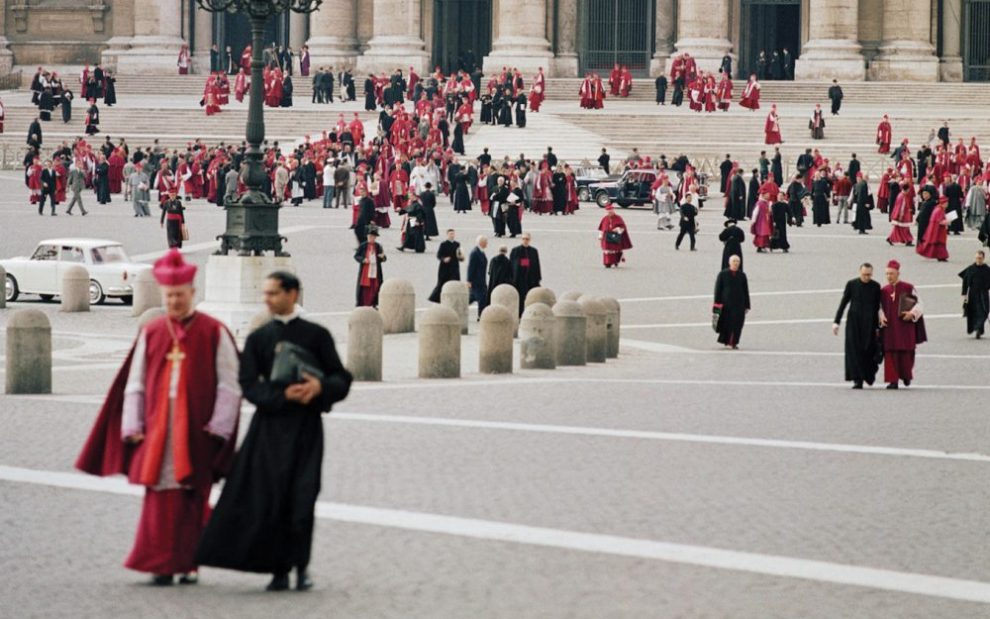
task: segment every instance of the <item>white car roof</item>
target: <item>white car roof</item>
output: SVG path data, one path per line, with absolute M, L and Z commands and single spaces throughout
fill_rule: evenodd
M 72 245 L 84 248 L 90 248 L 108 246 L 122 246 L 120 242 L 110 240 L 100 239 L 74 238 L 56 238 L 54 239 L 48 239 L 39 241 L 38 245 Z

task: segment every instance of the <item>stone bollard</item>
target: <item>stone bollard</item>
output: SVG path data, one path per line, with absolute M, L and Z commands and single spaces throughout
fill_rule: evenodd
M 157 308 L 162 306 L 162 295 L 160 287 L 153 275 L 151 268 L 140 272 L 136 278 L 132 286 L 133 292 L 131 314 L 133 316 L 140 316 L 147 310 L 151 308 Z
M 419 349 L 419 378 L 460 378 L 461 319 L 452 309 L 441 306 L 433 306 L 425 312 L 420 322 Z
M 87 312 L 90 308 L 89 288 L 90 282 L 89 274 L 84 266 L 74 265 L 67 268 L 63 274 L 60 291 L 62 312 Z
M 384 323 L 381 316 L 376 309 L 368 307 L 359 307 L 351 312 L 348 321 L 347 368 L 352 374 L 354 379 L 360 381 L 382 381 Z
M 607 346 L 607 358 L 617 358 L 619 354 L 620 340 L 621 316 L 621 308 L 620 304 L 615 298 L 609 297 L 602 297 L 599 299 L 605 306 L 607 311 L 606 316 Z
M 520 367 L 524 369 L 554 369 L 556 365 L 556 351 L 554 345 L 554 329 L 555 321 L 553 309 L 542 303 L 535 303 L 526 308 L 521 320 L 519 329 L 520 337 Z
M 549 307 L 553 307 L 557 301 L 556 295 L 551 289 L 543 287 L 539 287 L 529 290 L 524 301 L 525 307 L 535 303 L 543 303 Z
M 386 279 L 382 284 L 379 294 L 379 309 L 383 321 L 385 334 L 400 333 L 410 333 L 415 331 L 415 290 L 409 281 L 401 279 Z
M 469 307 L 470 303 L 469 290 L 465 282 L 458 280 L 445 282 L 441 290 L 441 306 L 446 307 L 454 311 L 460 319 L 461 335 L 468 335 L 469 313 Z
M 604 363 L 607 358 L 607 327 L 606 322 L 607 308 L 598 298 L 588 295 L 583 295 L 579 301 L 580 305 L 586 316 L 586 336 L 587 362 L 594 363 Z
M 14 311 L 6 327 L 6 369 L 5 390 L 7 394 L 50 394 L 52 390 L 52 338 L 50 321 L 44 313 L 35 309 Z
M 556 356 L 556 366 L 586 365 L 586 342 L 587 320 L 581 307 L 576 301 L 560 301 L 553 307 L 554 319 L 554 333 L 553 337 Z
M 583 294 L 582 292 L 576 291 L 567 291 L 561 296 L 561 300 L 578 301 Z
M 6 272 L 3 266 L 0 264 L 0 282 L 3 282 L 6 287 Z M 6 291 L 4 291 L 4 294 L 0 295 L 0 309 L 4 309 L 6 306 Z
M 491 304 L 502 306 L 509 310 L 513 317 L 514 323 L 514 337 L 518 337 L 519 323 L 518 309 L 519 307 L 519 294 L 517 289 L 513 286 L 509 284 L 501 284 L 492 291 L 491 298 Z
M 155 308 L 150 308 L 141 314 L 138 320 L 138 330 L 139 332 L 148 324 L 156 319 L 166 315 L 164 308 L 159 307 Z
M 513 334 L 515 327 L 515 312 L 500 305 L 489 305 L 483 312 L 480 320 L 479 355 L 480 362 L 479 367 L 481 374 L 505 374 L 512 373 L 513 367 Z

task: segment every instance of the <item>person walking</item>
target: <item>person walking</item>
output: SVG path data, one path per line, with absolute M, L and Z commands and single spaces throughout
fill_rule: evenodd
M 737 349 L 745 321 L 746 316 L 750 310 L 750 298 L 747 279 L 745 273 L 741 269 L 741 258 L 735 255 L 729 258 L 729 267 L 720 272 L 716 279 L 715 285 L 713 309 L 713 326 L 718 334 L 718 342 L 731 349 Z
M 311 557 L 316 501 L 321 488 L 324 445 L 323 415 L 348 395 L 353 378 L 340 361 L 331 333 L 319 324 L 301 318 L 297 306 L 301 285 L 296 275 L 277 270 L 264 281 L 264 301 L 273 319 L 248 335 L 241 358 L 239 382 L 245 398 L 257 408 L 195 556 L 200 565 L 273 575 L 267 590 L 287 591 L 290 571 L 296 569 L 296 590 L 310 590 L 314 584 L 308 572 Z
M 67 186 L 72 195 L 67 207 L 66 214 L 72 215 L 72 209 L 78 203 L 82 216 L 88 215 L 84 207 L 82 200 L 82 193 L 85 188 L 85 174 L 73 163 L 68 174 Z
M 166 230 L 167 241 L 169 248 L 181 248 L 185 235 L 183 231 L 186 225 L 184 215 L 185 207 L 182 200 L 178 198 L 176 190 L 173 189 L 168 200 L 162 205 L 161 210 L 160 226 Z
M 853 389 L 862 389 L 864 382 L 868 385 L 873 386 L 878 368 L 879 341 L 878 336 L 881 287 L 873 278 L 873 266 L 864 262 L 859 269 L 859 276 L 847 282 L 835 318 L 832 328 L 833 335 L 838 335 L 842 318 L 848 306 L 848 312 L 845 330 L 845 381 L 853 381 Z
M 690 251 L 696 251 L 696 217 L 698 214 L 698 209 L 692 202 L 692 194 L 687 194 L 680 207 L 679 233 L 675 242 L 675 250 L 679 250 L 680 245 L 685 235 L 689 236 L 690 242 Z
M 884 379 L 888 384 L 886 389 L 899 389 L 899 380 L 909 387 L 913 379 L 916 346 L 928 340 L 923 318 L 923 306 L 916 289 L 913 285 L 900 279 L 900 263 L 895 260 L 889 260 L 885 273 L 888 284 L 882 288 L 879 322 L 881 329 L 884 360 Z
M 488 259 L 485 253 L 488 243 L 487 238 L 483 234 L 477 238 L 475 249 L 470 252 L 467 270 L 467 282 L 470 289 L 469 303 L 478 303 L 478 320 L 488 304 L 488 294 L 486 276 L 488 268 Z
M 962 281 L 962 295 L 964 310 L 964 316 L 967 321 L 967 334 L 975 334 L 976 339 L 982 338 L 987 320 L 990 315 L 990 267 L 985 262 L 985 254 L 984 250 L 977 250 L 974 261 L 975 262 L 958 274 Z

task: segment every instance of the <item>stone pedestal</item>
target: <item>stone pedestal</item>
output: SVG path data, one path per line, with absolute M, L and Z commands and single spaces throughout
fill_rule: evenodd
M 870 79 L 876 81 L 903 81 L 936 82 L 939 77 L 939 62 L 933 51 L 932 47 L 929 43 L 913 41 L 893 41 L 880 46 L 879 50 L 880 54 L 871 64 L 870 71 Z
M 606 318 L 607 344 L 607 358 L 617 358 L 619 354 L 620 344 L 621 314 L 621 308 L 620 304 L 615 298 L 609 297 L 603 297 L 599 299 L 605 306 L 607 311 Z
M 359 307 L 352 311 L 348 321 L 347 360 L 347 367 L 356 381 L 382 381 L 383 352 L 383 321 L 378 311 L 369 307 Z
M 442 306 L 434 306 L 425 312 L 420 323 L 418 365 L 420 378 L 460 378 L 460 346 L 461 342 L 460 319 L 454 311 Z
M 357 49 L 358 44 L 357 33 L 357 11 L 356 0 L 329 0 L 310 16 L 310 37 L 307 42 L 311 57 L 311 66 L 316 68 L 324 66 L 345 67 L 353 67 L 358 56 Z
M 6 394 L 48 394 L 52 392 L 52 341 L 50 321 L 42 311 L 32 309 L 14 311 L 6 327 L 6 359 L 5 390 Z
M 586 360 L 590 363 L 604 363 L 607 358 L 608 347 L 607 332 L 607 307 L 595 297 L 584 295 L 579 302 L 580 306 L 586 317 Z
M 520 322 L 519 332 L 520 336 L 520 366 L 524 369 L 554 369 L 556 365 L 556 351 L 554 339 L 555 320 L 553 310 L 548 306 L 542 303 L 534 303 L 527 307 Z
M 161 307 L 162 303 L 162 295 L 159 284 L 155 280 L 151 269 L 145 269 L 138 274 L 133 285 L 133 292 L 131 316 L 141 316 L 147 309 Z
M 555 77 L 577 77 L 579 73 L 579 63 L 576 48 L 576 38 L 578 27 L 578 0 L 557 0 L 554 22 L 556 31 L 556 56 L 553 60 L 551 74 Z
M 460 321 L 462 335 L 468 335 L 469 315 L 469 291 L 466 283 L 459 280 L 446 282 L 441 289 L 441 305 L 450 309 L 455 312 Z
M 421 75 L 425 75 L 428 71 L 429 60 L 421 34 L 421 0 L 374 0 L 373 17 L 373 37 L 368 43 L 368 49 L 357 60 L 357 72 L 361 74 L 386 72 L 389 76 L 396 68 L 402 68 L 404 72 L 411 66 Z
M 480 321 L 479 350 L 479 371 L 483 374 L 499 374 L 512 373 L 513 365 L 513 335 L 517 313 L 499 305 L 493 304 L 484 309 Z
M 835 79 L 842 81 L 863 81 L 866 76 L 865 63 L 862 53 L 862 46 L 856 41 L 845 39 L 816 39 L 807 42 L 801 49 L 801 57 L 795 61 L 795 80 L 828 81 Z
M 225 323 L 237 339 L 243 339 L 249 332 L 248 328 L 254 316 L 267 309 L 263 302 L 263 283 L 268 274 L 277 270 L 295 271 L 291 257 L 259 256 L 244 257 L 229 255 L 211 255 L 206 266 L 205 281 L 205 300 L 198 305 L 197 309 L 204 312 Z
M 389 334 L 415 332 L 415 292 L 411 282 L 401 279 L 391 278 L 385 280 L 379 292 L 379 310 L 384 322 L 384 333 Z
M 88 312 L 90 308 L 90 278 L 87 269 L 79 264 L 67 268 L 62 277 L 60 292 L 61 302 L 61 311 L 69 313 L 80 312 Z
M 547 19 L 546 0 L 499 0 L 497 13 L 498 25 L 498 36 L 493 43 L 491 53 L 484 59 L 483 70 L 486 75 L 498 74 L 502 67 L 517 68 L 525 74 L 534 74 L 541 66 L 548 70 L 554 58 L 547 37 Z
M 587 332 L 587 320 L 580 305 L 574 301 L 560 301 L 553 307 L 554 321 L 554 332 L 553 337 L 556 354 L 556 366 L 581 366 L 586 364 L 587 358 L 586 338 Z

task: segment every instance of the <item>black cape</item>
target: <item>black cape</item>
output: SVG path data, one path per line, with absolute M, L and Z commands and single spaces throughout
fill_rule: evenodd
M 320 325 L 297 318 L 286 324 L 274 320 L 248 335 L 242 355 L 239 376 L 244 398 L 258 406 L 230 474 L 198 548 L 196 564 L 259 573 L 286 573 L 293 567 L 309 565 L 315 505 L 320 490 L 324 438 L 321 415 L 347 396 L 352 379 L 339 359 L 330 333 Z M 270 375 L 276 344 L 281 341 L 290 341 L 311 353 L 324 373 L 321 395 L 308 405 L 286 402 L 282 389 L 264 380 Z
M 990 267 L 986 264 L 980 265 L 972 264 L 958 274 L 962 281 L 962 294 L 966 299 L 964 307 L 964 315 L 967 320 L 967 333 L 971 334 L 975 332 L 980 334 L 984 332 L 985 323 L 990 315 Z
M 878 338 L 881 286 L 873 280 L 866 284 L 857 278 L 847 282 L 833 323 L 839 324 L 848 305 L 848 313 L 845 331 L 845 381 L 864 381 L 871 385 L 874 380 L 878 369 Z
M 443 285 L 449 281 L 460 281 L 460 261 L 458 256 L 460 245 L 457 241 L 444 240 L 440 245 L 437 254 L 437 259 L 439 260 L 437 285 L 432 292 L 429 298 L 430 302 L 440 303 Z M 451 258 L 447 263 L 443 261 L 444 258 Z
M 728 268 L 719 273 L 716 280 L 714 294 L 714 303 L 721 306 L 721 311 L 716 326 L 718 334 L 718 342 L 726 345 L 737 346 L 741 337 L 741 333 L 745 322 L 746 310 L 750 310 L 750 299 L 746 275 L 741 270 L 733 273 Z

